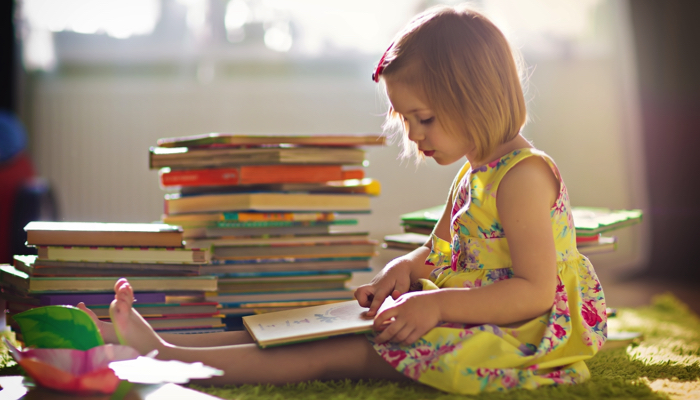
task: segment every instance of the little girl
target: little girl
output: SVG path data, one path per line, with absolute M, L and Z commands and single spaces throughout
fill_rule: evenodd
M 467 159 L 449 191 L 448 202 L 428 244 L 390 262 L 369 284 L 359 287 L 354 295 L 374 318 L 375 333 L 366 336 L 351 336 L 261 350 L 245 331 L 195 335 L 163 334 L 159 337 L 132 307 L 133 291 L 125 279 L 117 281 L 111 313 L 113 324 L 97 322 L 106 342 L 129 344 L 143 354 L 157 348 L 159 358 L 206 364 L 223 370 L 225 375 L 210 379 L 213 384 L 271 383 L 278 384 L 318 379 L 412 379 L 445 391 L 461 394 L 582 382 L 590 376 L 584 361 L 597 353 L 606 339 L 606 319 L 603 292 L 590 262 L 578 252 L 567 191 L 553 159 L 535 148 L 519 133 L 527 117 L 516 63 L 508 43 L 500 31 L 480 13 L 461 7 L 436 7 L 418 16 L 399 34 L 380 60 L 372 80 L 384 81 L 390 104 L 386 127 L 398 126 L 403 133 L 405 151 L 421 157 L 431 157 L 441 166 Z M 398 300 L 394 306 L 377 313 L 379 307 L 388 295 Z

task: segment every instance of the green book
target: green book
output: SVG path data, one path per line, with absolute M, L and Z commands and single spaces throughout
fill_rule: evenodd
M 642 219 L 643 211 L 638 209 L 626 210 L 613 210 L 606 208 L 582 207 L 572 207 L 572 212 L 577 236 L 592 236 L 608 232 L 639 223 Z M 405 232 L 424 233 L 429 233 L 427 229 L 432 229 L 442 214 L 445 205 L 440 205 L 400 215 L 401 223 L 404 228 Z
M 608 232 L 639 223 L 642 219 L 642 210 L 637 209 L 629 210 L 612 210 L 605 208 L 577 207 L 572 207 L 573 218 L 577 236 L 592 236 Z
M 407 213 L 400 216 L 402 225 L 410 225 L 429 226 L 431 227 L 435 225 L 444 211 L 444 205 L 436 206 Z

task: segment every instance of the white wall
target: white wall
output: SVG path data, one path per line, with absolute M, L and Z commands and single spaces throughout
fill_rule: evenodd
M 163 204 L 163 194 L 158 185 L 157 172 L 148 169 L 148 149 L 159 138 L 210 132 L 313 133 L 380 132 L 384 102 L 367 74 L 356 76 L 326 74 L 321 76 L 271 75 L 261 73 L 233 76 L 218 76 L 209 84 L 200 84 L 195 78 L 120 76 L 98 77 L 82 76 L 65 77 L 46 75 L 33 81 L 28 115 L 32 138 L 32 151 L 40 173 L 50 180 L 56 190 L 63 219 L 77 221 L 138 222 L 159 220 Z M 565 178 L 573 205 L 619 208 L 646 207 L 646 194 L 643 184 L 643 168 L 630 85 L 634 72 L 628 51 L 615 51 L 608 54 L 582 58 L 528 60 L 535 68 L 530 81 L 529 106 L 531 120 L 524 133 L 534 144 L 554 157 Z M 444 203 L 448 187 L 460 165 L 439 167 L 431 160 L 417 168 L 409 161 L 399 162 L 397 145 L 368 149 L 369 166 L 365 174 L 382 182 L 382 195 L 372 201 L 372 216 L 361 216 L 359 228 L 369 230 L 373 238 L 380 240 L 384 235 L 399 232 L 399 214 Z M 626 272 L 636 270 L 646 259 L 646 225 L 620 231 L 618 252 L 591 257 L 599 270 Z M 375 261 L 375 268 L 401 253 L 386 249 Z M 354 283 L 366 280 L 370 274 L 360 274 Z

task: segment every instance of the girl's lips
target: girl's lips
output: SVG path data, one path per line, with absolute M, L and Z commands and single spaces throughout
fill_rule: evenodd
M 423 152 L 425 156 L 430 157 L 436 152 L 433 150 L 428 151 L 424 150 Z

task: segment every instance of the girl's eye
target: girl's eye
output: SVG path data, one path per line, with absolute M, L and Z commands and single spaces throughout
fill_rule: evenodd
M 419 120 L 420 123 L 426 125 L 432 123 L 435 119 L 435 117 L 429 117 L 431 118 L 423 119 Z

